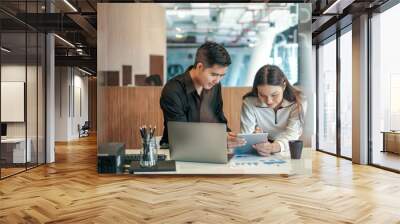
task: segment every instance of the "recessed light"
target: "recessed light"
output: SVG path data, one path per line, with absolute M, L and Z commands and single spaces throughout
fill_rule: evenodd
M 67 1 L 69 0 L 64 0 L 64 4 L 65 2 L 73 11 L 78 12 L 78 10 L 69 2 Z
M 7 53 L 10 53 L 12 51 L 4 47 L 1 47 L 1 51 L 3 51 Z
M 75 45 L 74 45 L 70 42 L 60 36 L 56 34 L 53 35 L 68 45 L 74 48 L 75 48 Z

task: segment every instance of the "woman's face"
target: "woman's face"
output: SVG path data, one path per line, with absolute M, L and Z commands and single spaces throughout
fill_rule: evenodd
M 260 100 L 266 104 L 267 104 L 268 107 L 275 109 L 280 105 L 283 100 L 283 96 L 284 88 L 285 87 L 279 86 L 265 84 L 263 85 L 259 85 L 257 88 L 258 92 L 258 96 Z

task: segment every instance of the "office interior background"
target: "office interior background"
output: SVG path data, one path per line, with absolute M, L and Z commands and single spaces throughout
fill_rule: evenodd
M 214 41 L 224 45 L 232 58 L 233 63 L 222 82 L 222 86 L 251 86 L 256 72 L 266 61 L 281 67 L 291 83 L 296 83 L 298 79 L 298 42 L 299 4 L 271 5 L 255 3 L 245 4 L 241 3 L 211 4 L 192 4 L 177 3 L 164 6 L 166 10 L 167 36 L 167 81 L 177 75 L 183 73 L 193 62 L 197 47 L 206 41 Z M 304 9 L 306 14 L 311 15 L 311 10 Z
M 308 130 L 309 138 L 307 144 L 321 153 L 335 159 L 324 165 L 336 170 L 344 160 L 372 167 L 363 178 L 374 172 L 384 175 L 383 170 L 400 173 L 400 102 L 396 97 L 400 92 L 400 67 L 397 62 L 397 54 L 400 50 L 400 32 L 396 29 L 400 16 L 400 4 L 393 0 L 363 1 L 323 0 L 280 3 L 272 1 L 267 4 L 272 8 L 283 11 L 268 19 L 272 13 L 263 11 L 262 3 L 246 6 L 221 3 L 215 8 L 209 4 L 174 3 L 160 4 L 165 13 L 165 22 L 153 27 L 139 27 L 153 34 L 136 37 L 151 42 L 158 33 L 165 32 L 164 52 L 146 52 L 148 59 L 135 64 L 136 51 L 125 55 L 121 52 L 109 53 L 126 46 L 120 46 L 116 43 L 102 45 L 101 32 L 116 26 L 98 26 L 105 21 L 99 18 L 102 3 L 120 2 L 109 0 L 62 0 L 1 0 L 0 5 L 1 126 L 2 140 L 0 147 L 0 175 L 2 187 L 17 177 L 36 178 L 35 170 L 68 162 L 83 169 L 90 169 L 88 165 L 80 166 L 69 159 L 96 160 L 95 155 L 87 156 L 81 153 L 87 150 L 83 147 L 65 150 L 65 145 L 83 141 L 92 142 L 117 139 L 125 134 L 118 128 L 130 114 L 125 114 L 114 124 L 103 121 L 115 115 L 113 108 L 108 106 L 113 100 L 122 98 L 102 91 L 103 85 L 140 87 L 141 94 L 151 97 L 155 103 L 159 93 L 156 86 L 162 84 L 185 69 L 193 59 L 196 46 L 204 39 L 226 42 L 236 65 L 222 82 L 225 88 L 243 88 L 240 93 L 244 93 L 251 84 L 251 76 L 240 76 L 244 73 L 253 74 L 262 61 L 255 61 L 252 55 L 259 54 L 282 67 L 293 83 L 298 83 L 305 76 L 311 84 L 304 90 L 309 93 L 311 125 Z M 302 49 L 298 39 L 291 34 L 301 15 L 296 3 L 307 3 L 311 9 L 310 35 L 312 35 L 312 52 L 310 60 L 310 71 L 301 70 L 302 58 L 298 58 Z M 132 110 L 149 114 L 147 120 L 157 116 L 157 124 L 162 122 L 157 104 L 150 106 L 144 101 L 137 101 L 142 106 Z M 272 31 L 268 33 L 275 38 L 264 38 L 262 27 L 252 26 L 253 30 L 248 30 L 245 25 L 251 23 L 258 15 L 267 20 Z M 81 138 L 82 125 L 89 125 L 89 137 Z M 129 46 L 142 52 L 147 51 L 133 42 Z M 137 139 L 127 137 L 128 145 L 134 146 Z M 344 166 L 352 172 L 358 172 L 360 167 Z M 130 42 L 118 33 L 109 32 L 124 41 Z M 279 25 L 274 19 L 285 17 L 285 22 Z M 120 24 L 129 25 L 136 22 L 126 19 Z M 257 51 L 262 45 L 269 46 L 267 51 Z M 71 156 L 72 151 L 84 158 Z M 147 24 L 145 18 L 137 24 Z M 112 130 L 101 134 L 97 130 Z M 216 15 L 221 11 L 225 11 L 224 16 Z M 134 16 L 144 12 L 139 10 Z

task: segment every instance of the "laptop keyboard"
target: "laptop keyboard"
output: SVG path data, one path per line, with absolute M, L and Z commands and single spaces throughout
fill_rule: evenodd
M 124 161 L 125 164 L 129 164 L 133 161 L 140 161 L 140 154 L 128 154 L 130 155 L 125 155 L 124 159 L 125 163 Z M 158 154 L 157 156 L 157 160 L 160 161 L 165 161 L 166 159 L 166 155 L 162 154 Z

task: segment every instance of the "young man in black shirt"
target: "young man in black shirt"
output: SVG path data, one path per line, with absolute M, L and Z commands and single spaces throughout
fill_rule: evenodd
M 224 77 L 228 67 L 231 63 L 230 56 L 224 47 L 214 42 L 206 42 L 197 49 L 194 65 L 190 66 L 184 73 L 179 75 L 168 81 L 163 89 L 160 100 L 160 104 L 164 117 L 164 129 L 163 136 L 161 140 L 161 145 L 168 144 L 168 133 L 167 122 L 171 121 L 194 122 L 223 123 L 228 123 L 223 112 L 223 104 L 220 80 Z M 244 145 L 246 142 L 228 129 L 227 137 L 228 143 L 228 148 L 232 148 Z

